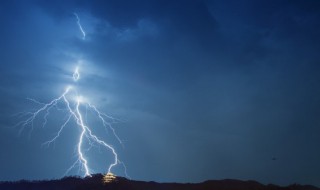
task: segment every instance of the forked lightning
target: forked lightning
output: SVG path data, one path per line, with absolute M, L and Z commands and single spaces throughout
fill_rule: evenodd
M 92 146 L 95 144 L 99 145 L 112 153 L 113 157 L 113 161 L 109 165 L 107 169 L 107 173 L 111 173 L 113 168 L 119 164 L 123 164 L 125 176 L 127 174 L 125 165 L 119 160 L 118 155 L 114 147 L 106 142 L 96 135 L 94 134 L 92 130 L 88 124 L 85 120 L 81 111 L 81 107 L 82 108 L 90 109 L 95 115 L 97 119 L 101 121 L 102 125 L 110 130 L 121 145 L 123 144 L 121 140 L 117 134 L 112 126 L 112 122 L 116 121 L 116 119 L 106 114 L 101 112 L 93 105 L 80 95 L 76 88 L 69 85 L 62 94 L 48 103 L 42 103 L 38 101 L 33 99 L 28 99 L 37 104 L 40 105 L 40 108 L 33 112 L 27 112 L 23 114 L 29 117 L 25 120 L 20 122 L 16 125 L 22 126 L 22 130 L 23 129 L 28 126 L 31 126 L 31 131 L 34 127 L 34 122 L 37 117 L 43 116 L 43 127 L 47 124 L 51 109 L 55 108 L 60 111 L 64 111 L 68 113 L 68 114 L 64 122 L 60 127 L 58 131 L 55 136 L 51 139 L 43 143 L 43 145 L 48 146 L 56 141 L 60 136 L 63 131 L 67 125 L 73 121 L 80 130 L 77 146 L 77 159 L 71 167 L 67 171 L 67 173 L 78 164 L 82 169 L 84 173 L 84 176 L 91 176 L 92 172 L 89 166 L 89 163 L 83 150 L 84 144 L 85 144 L 84 139 L 86 139 L 89 145 Z M 77 20 L 77 24 L 82 34 L 82 39 L 85 40 L 86 34 L 81 25 L 79 15 L 75 13 L 74 14 Z M 75 83 L 80 79 L 79 67 L 76 67 L 73 73 L 72 77 Z M 63 108 L 59 107 L 63 104 Z

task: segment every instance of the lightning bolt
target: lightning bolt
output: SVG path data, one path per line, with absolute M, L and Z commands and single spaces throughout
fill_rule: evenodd
M 94 134 L 88 123 L 85 122 L 81 108 L 86 107 L 86 116 L 89 108 L 96 117 L 101 122 L 102 126 L 112 131 L 112 133 L 119 143 L 123 146 L 123 144 L 112 125 L 117 119 L 104 113 L 97 109 L 97 107 L 92 104 L 86 99 L 80 96 L 76 88 L 72 86 L 68 86 L 60 96 L 52 100 L 48 103 L 43 103 L 33 99 L 27 98 L 41 107 L 32 112 L 19 113 L 19 115 L 27 117 L 26 119 L 18 123 L 17 126 L 22 126 L 21 131 L 24 130 L 27 126 L 31 126 L 31 132 L 34 128 L 34 122 L 37 117 L 43 116 L 43 121 L 42 126 L 45 127 L 48 121 L 48 117 L 50 116 L 50 111 L 55 108 L 56 110 L 66 112 L 67 115 L 55 136 L 41 145 L 44 146 L 49 146 L 59 138 L 61 134 L 72 120 L 80 130 L 77 146 L 77 159 L 66 172 L 65 175 L 71 171 L 75 167 L 79 164 L 80 168 L 84 172 L 84 176 L 92 176 L 92 170 L 90 169 L 88 160 L 83 150 L 85 137 L 90 147 L 90 148 L 95 144 L 99 145 L 112 153 L 113 159 L 112 163 L 110 163 L 107 169 L 107 173 L 111 173 L 113 168 L 120 164 L 123 166 L 125 175 L 128 177 L 126 167 L 123 162 L 119 160 L 117 152 L 113 146 Z M 76 67 L 72 75 L 74 82 L 77 82 L 80 78 L 79 67 Z M 85 38 L 86 34 L 81 25 L 78 14 L 74 13 L 76 17 L 79 28 L 83 35 L 83 41 Z M 63 105 L 63 108 L 57 106 Z
M 86 34 L 82 27 L 81 22 L 80 24 L 80 19 L 77 13 L 73 13 L 75 16 L 77 20 L 77 24 L 79 28 L 79 29 L 81 32 L 83 37 L 81 38 L 84 40 L 85 40 Z

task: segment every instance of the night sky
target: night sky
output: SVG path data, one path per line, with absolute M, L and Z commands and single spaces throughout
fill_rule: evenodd
M 55 112 L 48 118 L 48 124 L 43 127 L 41 117 L 37 118 L 32 133 L 30 125 L 19 134 L 21 127 L 14 127 L 22 118 L 16 113 L 33 111 L 40 106 L 26 98 L 33 98 L 41 102 L 49 102 L 60 95 L 68 84 L 72 84 L 72 72 L 76 66 L 80 65 L 81 79 L 77 85 L 80 93 L 101 110 L 121 120 L 113 126 L 124 143 L 123 147 L 103 129 L 97 133 L 116 148 L 132 179 L 165 182 L 200 182 L 205 180 L 230 178 L 286 185 L 293 183 L 310 184 L 320 186 L 320 52 L 320 0 L 211 0 L 59 0 L 53 1 L 29 0 L 1 0 L 0 7 L 0 180 L 39 179 L 61 178 L 76 159 L 75 150 L 79 129 L 72 121 L 55 143 L 47 147 L 40 145 L 54 136 L 63 122 L 62 116 Z M 111 158 L 108 151 L 96 147 L 87 154 L 93 171 L 105 173 Z M 74 11 L 78 14 L 87 36 L 84 41 L 77 25 Z M 123 176 L 123 168 L 117 166 L 113 173 Z M 76 168 L 67 175 L 83 175 Z

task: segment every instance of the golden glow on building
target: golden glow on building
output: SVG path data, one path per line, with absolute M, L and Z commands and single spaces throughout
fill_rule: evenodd
M 115 175 L 111 173 L 107 173 L 103 178 L 103 182 L 105 183 L 109 183 L 114 181 L 116 178 L 116 176 Z

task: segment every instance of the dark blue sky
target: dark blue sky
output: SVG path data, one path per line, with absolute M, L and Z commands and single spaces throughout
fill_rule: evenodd
M 37 106 L 25 98 L 34 98 L 42 102 L 47 102 L 60 95 L 69 83 L 74 67 L 80 64 L 82 77 L 78 85 L 79 91 L 103 111 L 124 121 L 114 125 L 124 144 L 124 149 L 116 141 L 110 140 L 117 149 L 122 160 L 126 163 L 129 175 L 134 179 L 159 181 L 196 182 L 212 179 L 234 178 L 286 185 L 292 183 L 320 185 L 320 85 L 320 21 L 320 0 L 265 0 L 261 1 L 249 0 L 208 1 L 194 0 L 81 0 L 32 1 L 5 0 L 0 2 L 0 114 L 0 180 L 37 179 L 60 178 L 75 159 L 75 143 L 79 131 L 71 123 L 56 143 L 47 148 L 40 145 L 58 131 L 61 124 L 59 114 L 54 113 L 44 129 L 39 118 L 30 137 L 28 128 L 19 135 L 19 127 L 12 127 L 22 119 L 14 115 L 22 111 L 33 111 Z M 99 150 L 88 156 L 95 172 L 105 172 L 110 155 Z M 88 36 L 83 41 L 73 13 L 77 12 Z M 123 175 L 122 167 L 113 171 L 119 175 Z M 73 170 L 69 175 L 76 175 L 78 170 Z

